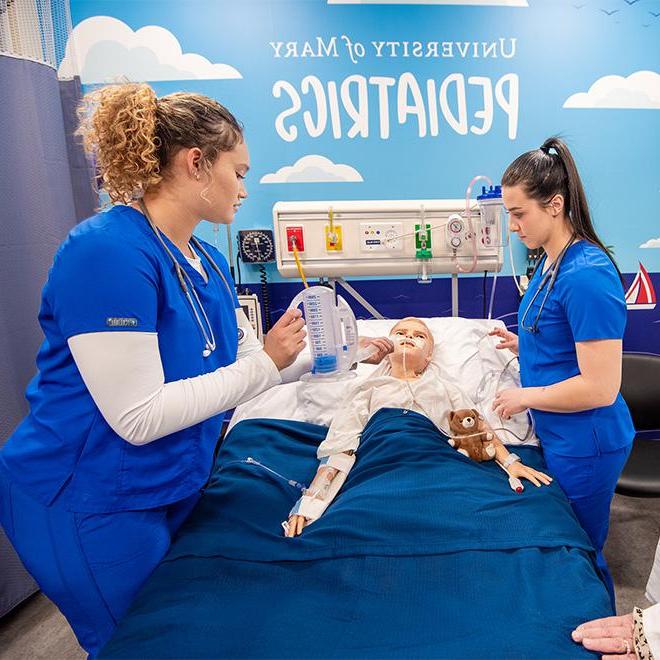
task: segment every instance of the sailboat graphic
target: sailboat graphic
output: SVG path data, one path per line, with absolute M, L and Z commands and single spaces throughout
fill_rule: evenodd
M 656 304 L 656 294 L 650 276 L 640 261 L 638 271 L 630 287 L 625 296 L 627 308 L 631 310 L 651 310 L 655 308 Z

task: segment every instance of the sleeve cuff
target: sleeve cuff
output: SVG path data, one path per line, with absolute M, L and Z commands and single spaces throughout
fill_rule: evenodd
M 281 384 L 282 380 L 281 375 L 275 364 L 265 351 L 261 350 L 247 357 L 253 357 L 262 368 L 268 379 L 268 387 Z
M 346 474 L 350 471 L 354 464 L 356 459 L 355 455 L 350 455 L 343 453 L 335 454 L 323 458 L 319 461 L 321 465 L 326 465 Z
M 579 343 L 592 341 L 613 340 L 622 340 L 622 335 L 613 331 L 611 332 L 607 332 L 599 335 L 595 335 L 592 333 L 588 333 L 584 336 L 574 336 L 574 343 Z
M 654 657 L 656 658 L 660 657 L 660 603 L 643 610 L 643 625 L 648 644 Z

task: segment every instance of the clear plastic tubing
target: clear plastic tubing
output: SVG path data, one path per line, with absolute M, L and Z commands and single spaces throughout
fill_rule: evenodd
M 489 186 L 492 186 L 492 182 L 489 177 L 482 175 L 476 175 L 470 182 L 466 191 L 466 204 L 465 215 L 471 236 L 473 257 L 471 265 L 467 270 L 461 267 L 457 259 L 456 266 L 458 272 L 475 272 L 477 261 L 477 252 L 476 235 L 473 226 L 471 217 L 470 198 L 474 184 L 481 179 L 487 181 Z

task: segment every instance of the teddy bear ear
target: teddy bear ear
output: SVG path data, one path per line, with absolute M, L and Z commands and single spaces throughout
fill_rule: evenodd
M 452 410 L 453 411 L 449 411 L 449 422 L 451 423 L 456 413 Z
M 471 413 L 472 412 L 475 419 L 479 419 L 481 417 L 476 409 L 471 409 Z

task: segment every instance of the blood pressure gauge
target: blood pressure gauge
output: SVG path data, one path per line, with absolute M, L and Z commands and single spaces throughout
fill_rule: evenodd
M 240 258 L 245 263 L 263 263 L 275 260 L 275 256 L 273 234 L 272 230 L 262 229 L 258 230 L 238 231 Z

